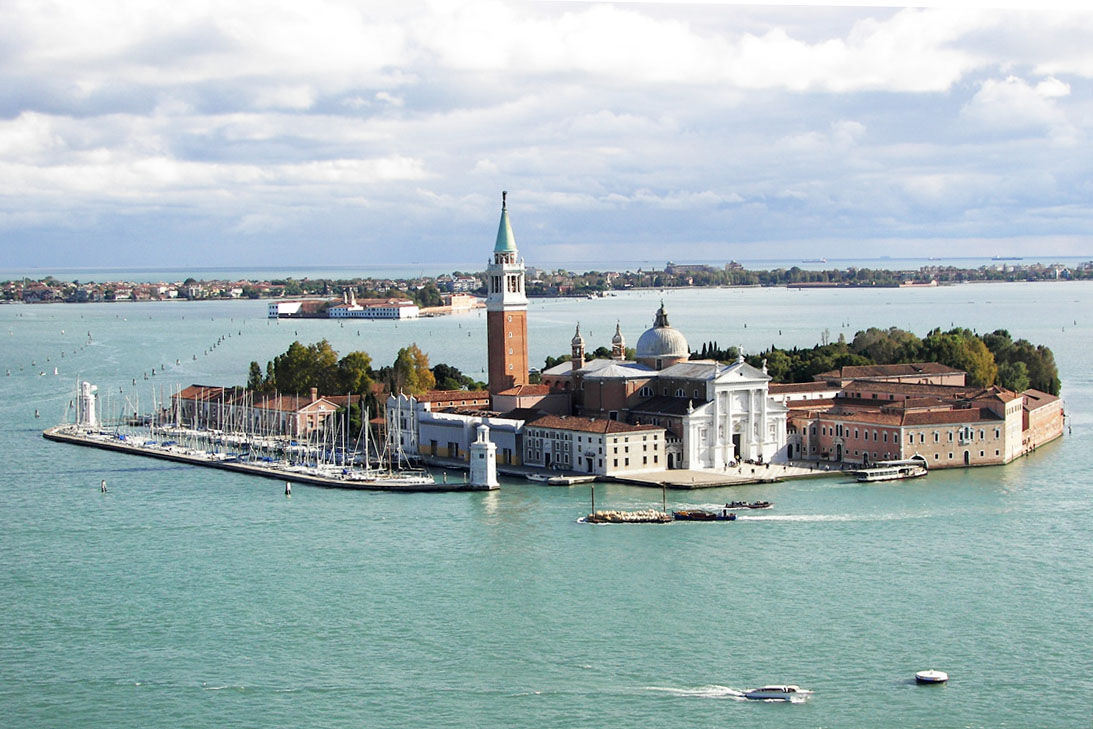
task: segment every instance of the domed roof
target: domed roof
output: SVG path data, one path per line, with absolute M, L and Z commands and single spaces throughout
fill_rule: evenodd
M 671 358 L 676 357 L 685 359 L 690 356 L 690 351 L 686 340 L 683 334 L 669 325 L 663 302 L 657 312 L 653 327 L 645 331 L 638 340 L 636 351 L 637 359 Z
M 616 345 L 625 344 L 624 339 L 621 333 L 620 324 L 618 321 L 616 327 L 616 331 L 612 339 L 612 344 Z
M 584 347 L 584 340 L 580 332 L 578 323 L 576 327 L 576 331 L 574 336 L 571 341 L 571 345 L 575 347 L 577 346 Z

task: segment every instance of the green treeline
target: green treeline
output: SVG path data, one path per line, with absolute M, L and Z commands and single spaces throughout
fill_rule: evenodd
M 745 360 L 757 367 L 766 359 L 768 372 L 775 382 L 811 382 L 815 375 L 847 366 L 920 362 L 936 362 L 968 372 L 968 384 L 986 387 L 994 384 L 1019 392 L 1031 387 L 1055 395 L 1059 394 L 1061 384 L 1053 353 L 1047 346 L 1035 345 L 1024 339 L 1013 340 L 1008 330 L 998 330 L 981 336 L 966 328 L 955 328 L 944 332 L 937 327 L 921 339 L 913 333 L 894 327 L 887 330 L 876 328 L 859 331 L 849 344 L 841 334 L 837 342 L 829 343 L 825 332 L 825 343 L 809 348 L 781 349 L 773 346 L 760 354 L 748 356 Z M 725 362 L 735 361 L 737 348 L 720 349 L 716 342 L 709 342 L 691 357 L 695 359 L 707 358 Z
M 297 341 L 293 342 L 286 351 L 267 363 L 264 369 L 255 360 L 250 363 L 247 388 L 253 391 L 305 395 L 314 387 L 323 395 L 362 395 L 372 412 L 377 412 L 378 406 L 372 387 L 373 383 L 383 383 L 385 391 L 418 394 L 434 389 L 484 389 L 485 385 L 465 375 L 456 368 L 445 364 L 430 367 L 428 356 L 415 344 L 402 348 L 391 365 L 373 369 L 371 357 L 364 351 L 353 351 L 341 358 L 326 339 L 306 346 Z

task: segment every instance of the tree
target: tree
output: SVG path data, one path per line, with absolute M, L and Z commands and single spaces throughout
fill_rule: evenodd
M 259 391 L 263 389 L 263 378 L 261 368 L 257 361 L 252 361 L 250 364 L 248 380 L 246 386 L 248 390 Z
M 435 388 L 436 380 L 429 366 L 428 358 L 415 343 L 399 350 L 393 365 L 393 391 L 417 395 Z
M 367 394 L 370 390 L 373 382 L 372 378 L 371 359 L 369 355 L 362 351 L 354 351 L 346 355 L 339 360 L 337 366 L 338 385 L 340 392 L 359 395 Z
M 998 368 L 993 356 L 982 340 L 969 330 L 960 328 L 955 328 L 943 334 L 939 328 L 933 330 L 923 341 L 923 359 L 940 363 L 963 370 L 968 374 L 969 384 L 987 388 L 995 382 L 998 372 Z
M 1022 392 L 1030 388 L 1030 379 L 1028 375 L 1028 369 L 1025 363 L 1021 361 L 1015 362 L 1005 362 L 998 366 L 998 385 L 1017 392 Z

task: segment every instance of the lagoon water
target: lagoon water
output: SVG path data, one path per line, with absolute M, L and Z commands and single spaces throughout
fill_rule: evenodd
M 904 290 L 691 289 L 663 294 L 671 320 L 696 348 L 706 339 L 755 351 L 772 344 L 805 346 L 868 326 L 1001 328 L 1053 348 L 1062 373 L 1071 435 L 1007 467 L 937 472 L 916 482 L 864 485 L 838 478 L 668 495 L 672 505 L 712 505 L 732 499 L 772 499 L 776 508 L 729 523 L 594 527 L 574 523 L 590 507 L 588 487 L 554 488 L 509 480 L 491 494 L 406 495 L 341 492 L 298 486 L 290 498 L 272 481 L 45 442 L 39 431 L 62 417 L 78 375 L 95 382 L 115 401 L 149 406 L 156 386 L 243 383 L 250 359 L 265 362 L 292 342 L 328 338 L 339 352 L 364 349 L 383 365 L 407 342 L 484 379 L 485 319 L 477 314 L 411 322 L 266 321 L 264 302 L 0 306 L 0 410 L 0 677 L 3 726 L 160 727 L 186 726 L 445 727 L 1089 727 L 1093 711 L 1093 472 L 1087 443 L 1093 434 L 1093 284 L 980 285 Z M 608 343 L 617 319 L 631 344 L 649 324 L 662 294 L 644 291 L 606 299 L 534 301 L 529 314 L 532 362 L 565 352 L 577 319 L 591 347 Z M 798 683 L 817 692 L 801 705 L 736 701 L 732 690 L 776 682 Z M 627 507 L 660 503 L 660 491 L 601 484 L 597 504 Z M 946 670 L 952 681 L 941 687 L 915 687 L 912 674 L 926 667 Z

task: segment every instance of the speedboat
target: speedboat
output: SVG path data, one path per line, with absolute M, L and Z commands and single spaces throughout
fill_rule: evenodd
M 922 684 L 937 684 L 947 682 L 948 676 L 946 672 L 935 670 L 924 670 L 916 673 L 915 676 L 916 682 Z
M 530 473 L 525 475 L 526 479 L 533 482 L 547 483 L 551 477 L 551 476 L 547 474 L 534 473 Z
M 768 685 L 760 688 L 747 690 L 744 693 L 745 698 L 756 700 L 775 700 L 792 701 L 799 698 L 802 699 L 806 698 L 813 693 L 811 690 L 803 689 L 795 685 Z

